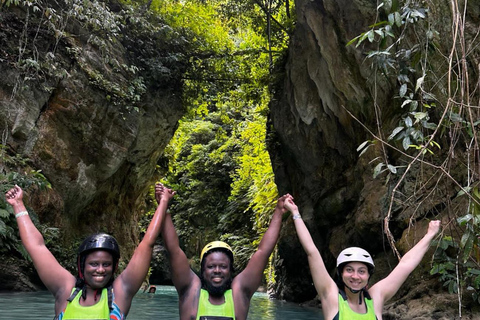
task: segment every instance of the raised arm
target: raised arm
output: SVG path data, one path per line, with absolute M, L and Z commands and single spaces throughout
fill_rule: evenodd
M 410 274 L 418 265 L 421 261 L 429 248 L 431 242 L 440 230 L 441 222 L 438 220 L 434 220 L 429 222 L 428 230 L 424 237 L 410 250 L 403 256 L 399 263 L 387 277 L 374 285 L 369 291 L 374 299 L 380 303 L 381 300 L 382 305 L 392 298 Z
M 166 188 L 162 190 L 162 195 L 152 219 L 143 238 L 139 244 L 126 268 L 119 277 L 115 280 L 114 287 L 116 287 L 118 282 L 121 286 L 123 293 L 125 293 L 124 299 L 129 303 L 141 286 L 148 272 L 150 265 L 154 244 L 162 229 L 169 201 L 174 196 L 175 192 Z M 128 310 L 122 310 L 127 314 Z
M 285 200 L 285 208 L 292 213 L 295 228 L 301 244 L 307 255 L 312 278 L 317 292 L 322 302 L 322 306 L 324 309 L 324 315 L 329 306 L 337 307 L 338 287 L 330 276 L 326 268 L 322 258 L 300 214 L 297 205 L 294 203 L 292 195 Z
M 29 254 L 39 275 L 40 278 L 50 292 L 58 299 L 63 294 L 65 294 L 65 290 L 69 290 L 75 286 L 75 277 L 60 265 L 56 259 L 45 245 L 44 239 L 42 235 L 35 226 L 29 216 L 23 201 L 23 190 L 17 185 L 6 193 L 6 200 L 13 208 L 18 226 L 21 240 L 25 248 Z
M 269 258 L 277 242 L 282 224 L 282 215 L 287 211 L 284 207 L 284 202 L 288 195 L 284 195 L 278 199 L 271 221 L 267 230 L 261 240 L 258 248 L 249 261 L 246 268 L 237 276 L 234 279 L 232 286 L 238 284 L 241 286 L 241 290 L 249 299 L 255 292 L 261 283 L 263 272 L 267 264 Z
M 181 248 L 180 249 L 179 240 L 170 213 L 167 212 L 162 232 L 162 239 L 163 239 L 170 265 L 172 274 L 172 281 L 180 297 L 181 296 L 186 293 L 188 289 L 195 282 L 201 283 L 197 275 L 192 271 L 187 257 Z M 156 194 L 158 200 L 162 195 L 162 189 L 168 189 L 160 185 L 156 187 Z

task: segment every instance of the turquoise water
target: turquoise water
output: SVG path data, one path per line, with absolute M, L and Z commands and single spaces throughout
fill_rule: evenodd
M 53 319 L 54 315 L 54 300 L 52 295 L 48 292 L 35 292 L 33 293 L 0 293 L 0 319 L 11 320 L 15 319 L 30 320 Z M 156 294 L 138 293 L 133 300 L 128 320 L 149 320 L 153 319 L 164 320 L 178 320 L 178 298 L 174 287 L 168 286 L 157 286 Z M 256 293 L 252 299 L 251 305 L 248 318 L 250 320 L 322 320 L 321 310 L 316 308 L 301 307 L 295 304 L 269 299 L 266 294 Z

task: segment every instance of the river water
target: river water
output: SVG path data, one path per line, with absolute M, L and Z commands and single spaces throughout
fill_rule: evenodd
M 50 292 L 43 292 L 15 293 L 0 293 L 0 320 L 42 320 L 53 319 L 54 315 L 54 300 Z M 149 320 L 153 319 L 164 320 L 178 320 L 178 298 L 174 287 L 168 286 L 157 286 L 157 290 L 155 294 L 139 293 L 135 296 L 127 320 Z M 262 293 L 256 293 L 252 299 L 248 319 L 253 320 L 322 320 L 323 318 L 320 309 L 307 307 L 302 307 L 295 304 L 269 299 L 267 295 Z

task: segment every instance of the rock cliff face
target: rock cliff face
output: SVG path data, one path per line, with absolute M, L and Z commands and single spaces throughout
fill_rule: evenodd
M 77 15 L 72 3 L 59 7 L 55 0 L 44 4 L 56 9 L 57 16 L 49 16 L 44 7 L 38 12 L 28 7 L 10 7 L 0 11 L 0 71 L 2 78 L 0 85 L 0 130 L 2 134 L 2 144 L 8 146 L 7 152 L 21 155 L 32 160 L 32 168 L 40 169 L 52 185 L 51 197 L 43 202 L 26 201 L 40 216 L 49 215 L 48 220 L 56 219 L 60 226 L 82 235 L 101 230 L 115 234 L 125 251 L 129 253 L 138 239 L 135 227 L 148 188 L 154 183 L 156 165 L 175 130 L 179 119 L 183 114 L 180 79 L 183 66 L 180 58 L 171 63 L 165 62 L 164 57 L 173 56 L 178 50 L 178 42 L 171 29 L 151 28 L 144 16 L 133 19 L 134 12 L 121 12 L 119 5 L 114 5 L 100 18 L 95 17 L 88 21 Z M 95 14 L 94 2 L 81 8 L 83 14 Z M 116 28 L 116 38 L 106 37 L 112 32 L 103 32 L 106 28 Z
M 359 157 L 356 149 L 362 142 L 373 138 L 367 128 L 378 136 L 379 131 L 387 132 L 385 138 L 398 125 L 399 115 L 403 112 L 399 105 L 395 78 L 382 77 L 375 73 L 366 57 L 367 52 L 376 48 L 372 44 L 346 46 L 350 40 L 364 32 L 374 23 L 377 5 L 377 1 L 337 0 L 310 1 L 296 0 L 296 11 L 298 20 L 291 44 L 283 83 L 278 84 L 276 97 L 271 104 L 271 131 L 278 142 L 270 148 L 277 184 L 281 194 L 288 192 L 293 194 L 317 246 L 320 250 L 329 270 L 334 270 L 336 255 L 347 246 L 362 246 L 374 254 L 377 269 L 372 279 L 373 283 L 388 274 L 397 261 L 384 233 L 384 219 L 388 213 L 392 190 L 402 174 L 390 176 L 389 180 L 372 178 L 374 159 L 386 157 L 395 165 L 402 165 L 400 153 L 390 148 L 385 151 L 378 147 Z M 400 254 L 404 253 L 425 234 L 428 219 L 438 218 L 448 223 L 452 217 L 451 212 L 463 207 L 464 203 L 454 199 L 459 188 L 448 178 L 437 184 L 426 181 L 425 177 L 439 177 L 434 168 L 417 164 L 412 166 L 399 188 L 392 212 L 389 226 Z M 415 306 L 418 295 L 426 295 L 425 300 L 430 300 L 442 291 L 439 281 L 429 276 L 428 254 L 426 264 L 416 270 L 395 297 L 400 302 L 390 305 L 385 316 L 389 319 L 453 319 L 457 308 L 455 299 L 441 298 L 436 307 L 429 303 L 425 303 L 422 317 Z M 293 225 L 289 225 L 283 232 L 278 251 L 283 260 L 278 270 L 276 293 L 281 298 L 300 302 L 315 298 L 316 293 L 309 275 L 308 262 L 298 242 Z M 435 92 L 441 106 L 447 108 L 446 95 L 447 79 L 441 77 L 449 72 L 446 58 L 453 47 L 453 37 L 450 33 L 453 13 L 448 5 L 440 1 L 433 1 L 428 14 L 432 16 L 433 26 L 439 35 L 435 43 L 436 51 L 427 59 L 433 71 L 439 78 Z M 468 2 L 465 16 L 466 44 L 471 50 L 467 59 L 471 64 L 470 87 L 472 92 L 477 85 L 480 52 L 473 40 L 478 33 L 479 13 L 479 1 Z M 458 181 L 466 181 L 465 173 L 458 171 L 452 173 Z M 458 150 L 458 157 L 463 159 L 462 150 Z M 450 141 L 442 146 L 448 151 Z M 473 100 L 478 102 L 478 92 Z

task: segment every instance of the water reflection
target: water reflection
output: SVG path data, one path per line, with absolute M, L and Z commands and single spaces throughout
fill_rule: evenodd
M 251 305 L 248 318 L 250 320 L 259 320 L 263 319 L 274 320 L 290 320 L 294 319 L 305 320 L 323 320 L 323 316 L 320 309 L 309 307 L 303 307 L 292 303 L 276 300 L 269 299 L 267 294 L 256 293 L 252 299 Z
M 54 315 L 54 300 L 52 295 L 47 292 L 37 292 L 33 293 L 0 293 L 0 319 L 19 319 L 26 320 L 53 319 Z M 134 298 L 128 318 L 128 320 L 148 320 L 152 319 L 167 320 L 178 320 L 178 298 L 174 287 L 168 286 L 157 286 L 157 290 L 155 294 L 143 293 L 138 293 Z M 266 294 L 256 293 L 252 299 L 251 307 L 249 313 L 249 320 L 322 320 L 321 310 L 314 308 L 302 307 L 295 304 L 274 300 L 270 300 Z

